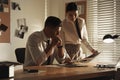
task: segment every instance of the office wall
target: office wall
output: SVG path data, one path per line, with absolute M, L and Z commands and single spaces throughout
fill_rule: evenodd
M 11 3 L 14 2 L 18 3 L 20 6 L 21 10 L 15 9 L 17 10 L 12 10 L 12 8 L 10 5 L 11 9 L 11 14 L 9 15 L 11 15 L 10 19 L 11 17 L 10 24 L 11 22 L 10 31 L 10 36 L 11 38 L 10 43 L 0 43 L 0 61 L 8 60 L 11 61 L 16 61 L 16 59 L 15 55 L 14 50 L 19 47 L 25 47 L 26 42 L 29 35 L 33 32 L 37 30 L 41 30 L 43 29 L 44 21 L 47 16 L 56 16 L 60 18 L 62 20 L 64 19 L 65 15 L 65 4 L 66 2 L 77 1 L 81 1 L 79 0 L 11 0 L 11 2 L 10 4 L 12 5 Z M 15 30 L 18 28 L 17 19 L 22 19 L 20 18 L 25 18 L 26 20 L 26 24 L 28 27 L 28 32 L 26 33 L 25 34 L 23 39 L 19 38 L 15 36 Z
M 47 12 L 49 17 L 49 15 L 51 15 L 56 16 L 60 18 L 62 21 L 65 17 L 65 3 L 79 1 L 86 1 L 84 0 L 48 0 L 48 5 L 47 6 L 48 12 Z
M 11 2 L 15 2 L 19 4 L 21 9 L 22 10 L 15 9 L 17 10 L 12 10 L 12 7 L 11 10 L 11 15 L 10 19 L 11 17 L 10 24 L 11 22 L 10 30 L 11 28 L 10 32 L 10 36 L 11 38 L 10 43 L 0 43 L 0 61 L 8 60 L 11 61 L 16 61 L 15 53 L 14 52 L 15 48 L 20 47 L 25 47 L 25 44 L 29 35 L 33 32 L 37 30 L 42 30 L 43 28 L 45 16 L 45 1 L 47 0 L 11 0 Z M 15 36 L 15 30 L 18 28 L 17 19 L 22 19 L 20 18 L 25 18 L 26 20 L 26 24 L 28 27 L 28 32 L 25 34 L 23 39 L 19 38 Z

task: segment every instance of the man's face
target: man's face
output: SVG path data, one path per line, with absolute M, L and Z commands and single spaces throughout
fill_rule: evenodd
M 57 27 L 53 29 L 52 28 L 50 32 L 51 36 L 51 37 L 55 37 L 59 35 L 61 30 L 61 27 Z
M 70 20 L 74 22 L 75 21 L 77 17 L 78 11 L 69 11 L 66 13 L 66 17 Z

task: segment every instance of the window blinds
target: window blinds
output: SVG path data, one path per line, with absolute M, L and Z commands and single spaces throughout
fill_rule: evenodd
M 118 0 L 87 0 L 87 26 L 89 41 L 93 47 L 94 48 L 101 52 L 101 54 L 97 57 L 97 61 L 102 62 L 111 62 L 109 63 L 113 62 L 113 63 L 117 62 L 120 56 L 120 38 L 115 40 L 115 42 L 113 43 L 107 44 L 109 43 L 103 43 L 102 39 L 105 34 L 112 34 L 112 35 L 116 34 L 120 34 L 120 1 Z

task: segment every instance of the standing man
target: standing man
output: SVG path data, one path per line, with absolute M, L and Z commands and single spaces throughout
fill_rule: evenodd
M 58 18 L 53 16 L 49 16 L 46 20 L 45 22 L 45 26 L 43 30 L 41 31 L 37 31 L 31 34 L 28 39 L 26 46 L 25 60 L 24 65 L 25 66 L 36 66 L 48 64 L 52 64 L 54 59 L 55 57 L 56 59 L 59 63 L 64 63 L 67 56 L 67 54 L 64 48 L 63 49 L 63 44 L 61 39 L 59 35 L 59 34 L 61 30 L 61 20 Z
M 77 60 L 81 59 L 82 50 L 81 45 L 82 42 L 92 53 L 93 54 L 88 57 L 93 57 L 97 55 L 98 54 L 99 54 L 97 50 L 93 49 L 89 44 L 88 41 L 88 37 L 85 23 L 84 19 L 79 17 L 78 14 L 78 9 L 76 3 L 72 2 L 71 2 L 67 4 L 66 9 L 66 14 L 65 14 L 66 16 L 62 23 L 62 29 L 61 33 L 63 42 L 64 42 L 67 53 L 68 53 L 72 60 Z

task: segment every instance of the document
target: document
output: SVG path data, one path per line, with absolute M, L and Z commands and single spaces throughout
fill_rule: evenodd
M 83 63 L 71 63 L 69 64 L 58 64 L 58 66 L 65 67 L 88 67 L 88 65 Z
M 93 54 L 85 58 L 80 60 L 80 62 L 84 63 L 88 63 L 89 62 L 99 55 L 101 53 L 99 52 L 95 54 Z

